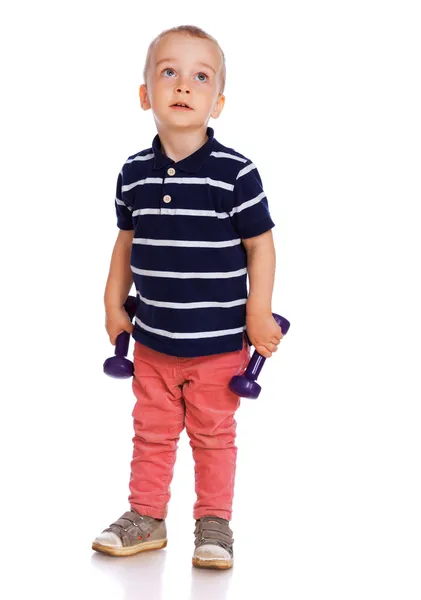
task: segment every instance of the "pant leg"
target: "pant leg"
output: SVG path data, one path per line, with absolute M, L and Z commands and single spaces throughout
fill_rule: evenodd
M 237 452 L 237 448 L 235 444 L 236 430 L 235 412 L 240 404 L 240 398 L 229 390 L 228 384 L 232 376 L 243 373 L 249 361 L 249 347 L 244 339 L 243 350 L 193 359 L 182 369 L 186 379 L 183 388 L 183 393 L 186 405 L 185 424 L 192 448 L 195 465 L 195 487 L 197 498 L 193 511 L 194 519 L 207 515 L 214 515 L 230 520 L 232 515 Z
M 131 462 L 130 489 L 129 502 L 131 507 L 141 514 L 148 515 L 157 518 L 165 518 L 170 497 L 170 484 L 172 480 L 177 447 L 180 434 L 184 427 L 184 402 L 181 389 L 181 381 L 178 375 L 176 358 L 155 351 L 135 341 L 134 356 L 134 374 L 132 385 L 136 400 L 132 415 L 134 420 L 133 457 Z

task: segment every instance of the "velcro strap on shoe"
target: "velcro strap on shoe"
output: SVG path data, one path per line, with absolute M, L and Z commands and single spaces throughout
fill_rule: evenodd
M 114 533 L 121 539 L 123 546 L 129 546 L 139 539 L 139 536 L 143 536 L 147 528 L 147 524 L 143 522 L 143 517 L 131 511 L 126 511 L 118 520 L 113 523 L 106 529 L 103 531 L 109 531 Z
M 220 545 L 232 554 L 232 546 L 234 541 L 232 536 L 232 532 L 226 520 L 215 518 L 206 517 L 197 521 L 195 530 L 196 540 L 195 544 L 196 548 L 207 543 Z

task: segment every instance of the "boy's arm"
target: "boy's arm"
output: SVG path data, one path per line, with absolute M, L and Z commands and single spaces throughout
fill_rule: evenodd
M 246 306 L 247 316 L 272 316 L 272 297 L 274 285 L 276 258 L 273 240 L 272 231 L 270 230 L 258 236 L 241 240 L 247 252 L 247 266 L 249 281 L 249 294 Z
M 115 243 L 112 255 L 109 272 L 104 295 L 104 302 L 106 311 L 112 310 L 116 308 L 120 308 L 124 305 L 133 283 L 133 278 L 130 266 L 130 259 L 134 230 L 120 230 Z
M 262 356 L 268 358 L 275 352 L 282 337 L 282 331 L 272 315 L 272 297 L 274 285 L 276 257 L 272 231 L 270 230 L 258 236 L 241 240 L 247 252 L 247 266 L 249 281 L 249 293 L 246 305 L 246 324 L 247 334 L 251 343 Z
M 274 224 L 269 211 L 268 203 L 260 175 L 255 165 L 247 158 L 246 165 L 241 167 L 237 174 L 233 189 L 232 202 L 229 213 L 234 228 L 242 242 L 247 254 L 247 267 L 250 287 L 248 299 L 246 305 L 246 324 L 247 336 L 258 352 L 266 358 L 271 356 L 272 352 L 276 351 L 282 335 L 282 331 L 272 315 L 271 305 L 275 271 L 275 252 L 271 230 Z

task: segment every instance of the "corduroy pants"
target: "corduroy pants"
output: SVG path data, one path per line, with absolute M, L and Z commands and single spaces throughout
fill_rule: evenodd
M 249 346 L 244 335 L 243 348 L 239 351 L 194 358 L 175 357 L 155 351 L 136 341 L 134 349 L 134 375 L 132 385 L 136 400 L 132 415 L 134 423 L 133 454 L 131 465 L 129 504 L 139 513 L 157 518 L 166 518 L 179 435 L 185 427 L 190 440 L 195 466 L 195 488 L 197 499 L 193 508 L 193 519 L 208 515 L 214 515 L 231 520 L 237 453 L 235 442 L 236 432 L 235 412 L 240 404 L 240 398 L 229 390 L 228 384 L 232 376 L 245 372 L 250 356 Z

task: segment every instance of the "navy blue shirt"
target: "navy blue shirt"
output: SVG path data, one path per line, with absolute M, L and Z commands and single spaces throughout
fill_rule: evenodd
M 247 256 L 242 240 L 262 234 L 274 227 L 258 170 L 251 161 L 238 152 L 219 143 L 214 137 L 214 129 L 207 127 L 207 142 L 195 152 L 176 163 L 162 152 L 159 135 L 155 135 L 151 147 L 128 158 L 118 177 L 115 203 L 118 228 L 125 230 L 134 230 L 131 258 L 131 269 L 136 290 L 137 304 L 133 336 L 135 340 L 157 351 L 179 357 L 196 357 L 235 351 L 242 348 L 246 320 L 247 282 Z

